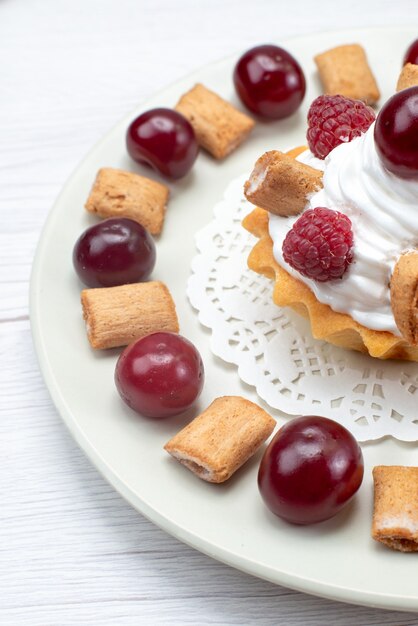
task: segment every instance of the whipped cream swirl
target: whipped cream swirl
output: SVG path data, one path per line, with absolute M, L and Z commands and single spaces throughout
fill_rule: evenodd
M 300 161 L 324 171 L 323 188 L 310 196 L 307 208 L 324 207 L 337 210 L 347 215 L 351 219 L 354 238 L 353 261 L 342 278 L 326 282 L 316 282 L 301 275 L 284 261 L 282 253 L 282 242 L 298 217 L 285 218 L 269 214 L 269 229 L 273 244 L 273 253 L 277 262 L 293 276 L 307 284 L 320 302 L 327 304 L 335 311 L 348 314 L 359 323 L 371 329 L 399 334 L 391 311 L 389 283 L 394 266 L 399 256 L 404 252 L 418 247 L 418 182 L 402 179 L 387 171 L 382 164 L 375 149 L 373 124 L 366 133 L 348 143 L 341 144 L 330 153 L 323 162 L 317 159 L 307 150 L 298 157 Z

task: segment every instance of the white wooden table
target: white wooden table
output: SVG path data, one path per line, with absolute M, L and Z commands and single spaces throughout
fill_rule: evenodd
M 320 625 L 327 623 L 343 625 L 417 625 L 418 616 L 362 608 L 311 597 L 255 579 L 218 563 L 171 538 L 138 514 L 105 482 L 73 442 L 51 402 L 40 375 L 30 336 L 27 297 L 31 260 L 43 222 L 63 183 L 90 147 L 123 115 L 146 97 L 196 67 L 255 44 L 319 30 L 374 25 L 418 23 L 417 0 L 344 0 L 301 1 L 250 0 L 0 0 L 0 344 L 1 348 L 0 495 L 0 625 L 42 626 L 119 624 L 229 624 Z

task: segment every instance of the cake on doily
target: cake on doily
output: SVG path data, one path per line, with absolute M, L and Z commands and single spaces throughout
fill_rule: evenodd
M 277 305 L 290 307 L 310 320 L 313 336 L 338 346 L 364 352 L 381 359 L 389 358 L 418 361 L 418 155 L 417 147 L 418 109 L 418 86 L 397 93 L 385 104 L 376 121 L 373 112 L 362 103 L 337 96 L 322 96 L 314 101 L 308 115 L 308 148 L 298 148 L 285 154 L 272 151 L 259 158 L 245 187 L 245 196 L 258 207 L 244 219 L 243 226 L 259 239 L 248 259 L 250 269 L 275 280 L 273 299 Z M 409 111 L 409 131 L 401 137 L 396 136 L 396 116 Z M 325 210 L 342 216 L 335 228 L 341 232 L 334 232 L 328 223 Z M 337 238 L 350 228 L 350 233 L 344 244 Z

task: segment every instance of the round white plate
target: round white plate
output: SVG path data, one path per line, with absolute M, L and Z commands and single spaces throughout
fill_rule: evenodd
M 312 55 L 342 43 L 361 42 L 365 47 L 385 98 L 393 93 L 406 45 L 416 37 L 415 28 L 391 30 L 386 28 L 321 34 L 280 42 L 302 62 L 309 88 L 302 109 L 290 119 L 274 123 L 258 123 L 252 137 L 221 164 L 202 153 L 189 177 L 173 185 L 164 231 L 157 243 L 157 263 L 152 277 L 167 282 L 176 302 L 182 333 L 195 343 L 203 357 L 206 369 L 206 385 L 198 405 L 186 415 L 163 421 L 144 420 L 124 406 L 113 387 L 113 372 L 119 350 L 94 353 L 88 345 L 79 302 L 80 285 L 71 266 L 72 246 L 81 232 L 95 220 L 82 209 L 98 168 L 108 165 L 152 175 L 131 162 L 125 153 L 124 138 L 127 125 L 139 112 L 157 106 L 173 106 L 181 94 L 200 81 L 237 105 L 231 78 L 237 56 L 203 68 L 150 99 L 115 127 L 89 154 L 67 183 L 50 214 L 39 244 L 31 280 L 31 314 L 33 334 L 42 372 L 54 402 L 75 439 L 108 481 L 138 510 L 168 532 L 206 554 L 252 574 L 295 589 L 353 603 L 418 611 L 417 555 L 406 555 L 385 549 L 370 539 L 372 508 L 371 468 L 377 464 L 399 464 L 418 465 L 418 446 L 387 440 L 363 446 L 366 464 L 365 481 L 353 504 L 331 521 L 310 527 L 294 527 L 269 514 L 260 499 L 255 481 L 260 454 L 236 474 L 228 483 L 218 486 L 204 483 L 165 454 L 162 444 L 218 395 L 237 394 L 258 402 L 254 390 L 240 382 L 235 367 L 223 363 L 209 352 L 209 334 L 200 324 L 185 295 L 191 260 L 195 253 L 194 233 L 212 219 L 212 209 L 231 179 L 250 170 L 257 157 L 265 150 L 304 143 L 306 109 L 320 90 Z M 273 412 L 280 424 L 285 416 Z

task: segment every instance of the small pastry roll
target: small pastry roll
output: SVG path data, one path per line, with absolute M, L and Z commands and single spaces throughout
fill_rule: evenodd
M 254 120 L 237 109 L 218 95 L 201 84 L 196 84 L 193 88 L 181 97 L 175 108 L 180 113 L 187 118 L 193 127 L 198 143 L 217 159 L 223 159 L 243 142 L 254 126 Z
M 418 552 L 418 467 L 392 466 L 378 466 L 373 469 L 374 487 L 374 508 L 372 528 L 372 538 L 393 549 L 404 552 Z
M 396 89 L 397 92 L 408 88 L 414 86 L 418 86 L 418 65 L 409 63 L 407 63 L 403 68 L 399 76 Z
M 344 45 L 336 47 L 314 57 L 315 62 L 317 66 L 325 94 L 335 95 L 339 94 L 350 98 L 362 100 L 367 104 L 373 104 L 377 102 L 380 97 L 380 93 L 376 81 L 368 63 L 365 51 L 360 45 L 356 44 Z
M 411 251 L 400 256 L 395 266 L 390 283 L 390 287 L 391 307 L 396 324 L 404 339 L 411 345 L 418 345 L 418 251 Z
M 121 170 L 110 168 L 102 168 L 98 172 L 85 206 L 88 211 L 94 213 L 103 218 L 116 217 L 126 217 L 138 222 L 154 235 L 160 234 L 162 230 L 169 193 L 169 189 L 165 185 L 142 176 Z
M 307 203 L 307 196 L 322 187 L 322 172 L 298 161 L 286 154 L 273 150 L 262 155 L 256 163 L 248 181 L 244 184 L 244 193 L 249 202 L 276 215 L 285 216 L 297 215 L 303 211 Z
M 206 410 L 172 438 L 164 447 L 166 451 L 200 478 L 209 482 L 220 483 L 225 481 L 253 455 L 260 446 L 271 434 L 275 426 L 275 420 L 259 406 L 241 397 L 235 396 L 226 396 L 215 399 Z
M 167 287 L 162 282 L 151 281 L 107 288 L 84 289 L 81 294 L 81 300 L 84 319 L 86 323 L 88 339 L 93 349 L 107 349 L 126 345 L 153 332 L 164 331 L 179 333 L 179 326 L 174 302 Z

